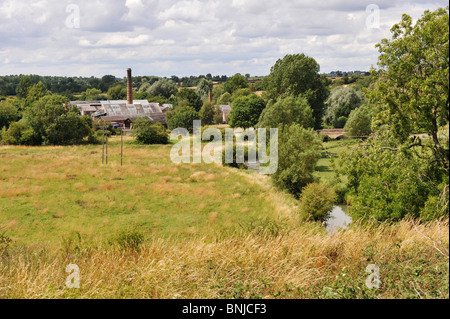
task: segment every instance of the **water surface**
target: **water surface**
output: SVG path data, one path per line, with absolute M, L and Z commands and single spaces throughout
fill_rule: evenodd
M 331 235 L 337 232 L 340 228 L 345 229 L 351 222 L 352 224 L 352 219 L 347 213 L 347 206 L 335 206 L 332 211 L 329 218 L 326 222 L 326 229 L 330 235 Z

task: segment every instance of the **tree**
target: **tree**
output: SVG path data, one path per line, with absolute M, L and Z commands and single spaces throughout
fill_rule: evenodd
M 215 112 L 214 106 L 210 103 L 211 102 L 205 101 L 199 113 L 200 118 L 202 122 L 202 125 L 209 125 L 214 124 L 214 120 Z
M 298 124 L 305 128 L 314 128 L 314 123 L 313 112 L 306 98 L 300 96 L 298 97 L 290 96 L 285 98 L 281 98 L 276 102 L 271 101 L 263 111 L 259 120 L 258 127 L 263 128 L 275 128 L 281 125 L 287 126 L 293 124 Z
M 377 72 L 373 71 L 376 81 L 367 94 L 377 113 L 372 122 L 374 133 L 367 141 L 341 155 L 341 172 L 346 175 L 352 199 L 352 213 L 359 217 L 372 217 L 378 220 L 398 220 L 407 216 L 424 219 L 435 218 L 449 214 L 448 195 L 449 181 L 448 162 L 449 150 L 448 127 L 439 133 L 439 127 L 449 123 L 448 77 L 449 65 L 448 47 L 449 33 L 448 7 L 431 12 L 426 11 L 413 27 L 411 17 L 403 15 L 402 21 L 391 29 L 394 37 L 390 40 L 384 39 L 378 46 L 380 52 L 379 63 L 380 68 Z M 422 139 L 411 134 L 416 132 L 428 134 L 428 138 Z
M 323 120 L 325 124 L 333 126 L 337 128 L 343 128 L 342 124 L 336 126 L 338 118 L 343 117 L 348 118 L 351 111 L 357 108 L 361 105 L 364 100 L 364 97 L 362 91 L 357 91 L 350 87 L 338 87 L 332 90 L 330 97 L 326 100 L 326 108 Z
M 201 79 L 198 84 L 197 87 L 196 92 L 200 97 L 202 101 L 207 100 L 209 97 L 210 90 L 212 90 L 213 86 L 212 82 L 205 79 Z
M 430 161 L 436 161 L 443 170 L 448 174 L 449 164 L 448 136 L 445 140 L 439 136 L 439 127 L 449 125 L 449 16 L 448 8 L 441 8 L 433 12 L 426 11 L 413 27 L 411 16 L 404 14 L 401 22 L 392 27 L 392 40 L 384 39 L 377 46 L 380 52 L 379 61 L 380 70 L 374 73 L 377 82 L 369 94 L 371 100 L 378 107 L 377 125 L 387 125 L 401 142 L 407 142 L 412 133 L 427 133 L 430 137 L 430 142 L 419 143 L 413 140 L 409 142 L 412 147 L 427 147 L 432 151 Z
M 217 101 L 217 104 L 222 105 L 226 105 L 232 101 L 232 97 L 230 93 L 226 92 L 222 94 Z
M 195 90 L 187 88 L 184 88 L 178 92 L 176 96 L 177 101 L 179 106 L 189 106 L 195 109 L 195 111 L 199 112 L 203 104 L 201 99 L 199 95 L 195 92 Z
M 51 145 L 69 145 L 82 144 L 87 137 L 92 133 L 92 126 L 93 122 L 91 116 L 79 116 L 78 110 L 72 109 L 73 110 L 66 111 L 55 119 L 53 123 L 49 123 L 46 129 L 45 134 L 44 143 Z
M 24 119 L 29 127 L 33 129 L 36 133 L 39 139 L 39 144 L 45 143 L 49 143 L 47 130 L 49 126 L 55 123 L 57 118 L 67 112 L 63 105 L 68 102 L 67 98 L 63 96 L 55 94 L 47 95 L 34 102 L 30 107 L 25 110 L 24 115 Z
M 20 79 L 19 84 L 16 91 L 18 99 L 19 98 L 24 98 L 27 96 L 29 88 L 31 87 L 31 77 L 29 76 L 22 76 Z
M 136 141 L 141 144 L 167 144 L 169 140 L 169 137 L 165 127 L 160 123 L 152 124 L 152 121 L 146 117 L 142 117 L 137 119 L 133 124 L 133 133 L 136 137 Z
M 176 83 L 171 80 L 165 78 L 153 83 L 147 91 L 154 96 L 161 96 L 166 98 L 170 98 L 172 95 L 176 95 L 178 91 L 178 87 L 177 87 Z
M 315 181 L 313 174 L 318 160 L 321 158 L 322 142 L 312 129 L 306 129 L 298 124 L 283 127 L 285 128 L 280 127 L 279 134 L 279 150 L 278 171 L 272 177 L 275 185 L 290 192 L 294 197 L 299 198 L 302 191 L 305 186 Z
M 100 100 L 104 99 L 101 90 L 93 88 L 89 89 L 88 89 L 82 94 L 81 99 L 81 100 L 85 101 L 89 101 Z
M 243 88 L 235 90 L 231 97 L 231 101 L 233 101 L 237 98 L 243 96 L 248 96 L 252 94 L 253 94 L 251 90 L 252 89 L 246 88 Z
M 27 96 L 23 102 L 22 105 L 22 109 L 25 109 L 30 106 L 41 98 L 47 95 L 51 94 L 51 93 L 40 80 L 39 82 L 31 87 L 28 91 Z
M 108 99 L 111 100 L 123 100 L 127 98 L 127 89 L 122 87 L 123 86 L 119 84 L 115 86 L 110 88 L 107 93 Z
M 302 95 L 306 97 L 313 111 L 313 115 L 315 120 L 315 128 L 317 129 L 321 127 L 325 101 L 329 94 L 328 88 L 329 82 L 325 75 L 319 75 L 320 68 L 319 64 L 312 58 L 308 57 L 303 54 L 287 55 L 282 59 L 278 60 L 275 65 L 271 68 L 271 73 L 264 80 L 264 84 L 266 91 L 266 98 L 276 100 L 283 95 L 290 95 L 297 96 Z
M 345 125 L 344 129 L 350 136 L 355 137 L 361 137 L 370 135 L 372 131 L 371 128 L 372 116 L 372 112 L 369 105 L 366 104 L 352 111 Z
M 0 129 L 4 127 L 8 128 L 10 123 L 14 121 L 18 120 L 19 117 L 18 110 L 13 104 L 6 101 L 2 101 L 4 102 L 0 102 Z
M 236 90 L 240 89 L 247 88 L 249 87 L 248 80 L 247 78 L 238 73 L 231 77 L 224 85 L 224 90 L 232 95 Z
M 183 106 L 185 107 L 180 107 L 173 111 L 166 113 L 166 116 L 168 127 L 171 131 L 177 128 L 184 128 L 191 132 L 192 134 L 193 130 L 193 124 L 194 120 L 199 120 L 200 118 L 199 114 L 194 108 L 187 106 Z
M 236 127 L 247 128 L 254 127 L 258 122 L 260 116 L 266 106 L 265 101 L 261 98 L 255 95 L 246 96 L 240 97 L 233 101 L 232 108 L 231 112 L 228 119 L 230 126 L 234 128 Z
M 117 81 L 115 76 L 111 75 L 106 75 L 101 78 L 100 85 L 99 89 L 103 92 L 107 92 L 112 86 L 116 84 Z

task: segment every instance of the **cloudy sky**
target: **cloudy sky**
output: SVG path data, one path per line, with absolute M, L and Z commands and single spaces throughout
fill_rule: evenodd
M 126 68 L 131 67 L 134 75 L 180 76 L 205 74 L 222 75 L 232 75 L 236 73 L 256 75 L 267 75 L 275 61 L 287 54 L 303 53 L 316 59 L 321 66 L 321 73 L 336 70 L 369 70 L 377 61 L 378 53 L 374 46 L 383 38 L 390 36 L 389 28 L 401 20 L 402 13 L 407 13 L 417 20 L 427 8 L 431 10 L 448 5 L 448 1 L 436 0 L 427 1 L 363 0 L 288 0 L 85 0 L 0 0 L 0 75 L 25 74 L 72 76 L 100 76 L 112 74 L 122 78 L 126 73 Z

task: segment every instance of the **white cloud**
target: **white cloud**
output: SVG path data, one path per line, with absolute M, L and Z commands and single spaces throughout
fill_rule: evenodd
M 230 1 L 214 0 L 49 0 L 0 0 L 0 44 L 0 69 L 2 74 L 35 73 L 45 75 L 81 75 L 85 76 L 111 74 L 122 76 L 126 67 L 133 67 L 133 74 L 160 75 L 224 74 L 231 75 L 238 72 L 259 75 L 268 74 L 272 65 L 286 54 L 304 53 L 315 58 L 321 65 L 321 71 L 362 69 L 367 70 L 377 62 L 378 53 L 374 46 L 383 38 L 390 36 L 389 28 L 395 23 L 399 22 L 403 13 L 407 13 L 417 20 L 425 10 L 448 5 L 444 0 L 400 1 L 377 0 L 380 11 L 380 29 L 368 29 L 365 24 L 367 16 L 366 8 L 373 0 L 356 1 L 330 0 L 325 1 L 309 0 L 234 0 Z M 80 14 L 80 28 L 69 29 L 65 23 L 67 18 L 66 7 L 71 3 L 78 5 Z

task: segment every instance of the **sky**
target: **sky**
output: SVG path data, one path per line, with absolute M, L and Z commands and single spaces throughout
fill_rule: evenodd
M 303 0 L 163 0 L 0 0 L 0 75 L 29 74 L 60 76 L 93 76 L 100 77 L 107 74 L 124 77 L 128 68 L 132 68 L 134 75 L 178 76 L 201 75 L 233 75 L 237 73 L 259 76 L 269 75 L 272 65 L 287 54 L 303 54 L 315 58 L 321 67 L 321 73 L 358 70 L 365 71 L 376 65 L 379 53 L 374 46 L 384 38 L 390 38 L 390 28 L 401 20 L 404 12 L 417 21 L 426 9 L 432 10 L 449 5 L 448 1 L 436 0 L 427 1 L 363 0 Z

